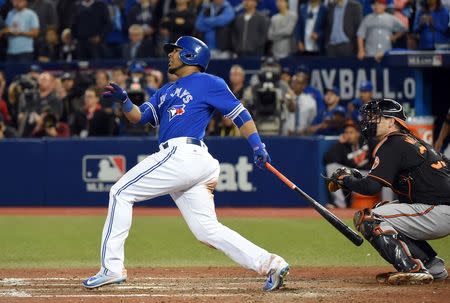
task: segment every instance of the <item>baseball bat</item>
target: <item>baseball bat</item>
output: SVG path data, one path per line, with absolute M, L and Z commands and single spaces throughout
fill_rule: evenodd
M 360 246 L 363 242 L 363 238 L 361 237 L 354 231 L 342 221 L 331 212 L 319 203 L 298 187 L 280 172 L 274 167 L 269 163 L 266 162 L 266 167 L 290 188 L 294 190 L 307 200 L 322 217 L 323 217 L 331 224 L 348 239 L 357 246 Z

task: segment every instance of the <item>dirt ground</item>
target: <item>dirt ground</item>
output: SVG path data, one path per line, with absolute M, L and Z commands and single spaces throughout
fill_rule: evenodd
M 360 302 L 366 303 L 371 302 L 450 302 L 450 280 L 419 286 L 391 286 L 378 283 L 374 278 L 380 269 L 358 267 L 346 268 L 296 268 L 292 269 L 283 288 L 275 292 L 267 293 L 261 290 L 264 279 L 247 270 L 236 268 L 215 268 L 204 268 L 132 269 L 128 272 L 129 279 L 125 284 L 106 286 L 96 290 L 87 290 L 82 287 L 81 280 L 96 271 L 94 269 L 76 270 L 2 270 L 0 281 L 0 302 L 28 302 L 32 303 L 49 302 L 188 302 L 218 302 L 222 303 L 235 302 Z

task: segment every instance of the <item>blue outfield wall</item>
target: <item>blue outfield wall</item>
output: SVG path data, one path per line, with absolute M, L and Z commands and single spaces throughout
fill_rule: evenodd
M 106 206 L 108 202 L 108 192 L 115 180 L 146 156 L 158 150 L 157 140 L 153 138 L 98 138 L 94 139 L 46 139 L 40 140 L 28 139 L 6 140 L 0 141 L 0 157 L 2 161 L 0 179 L 0 206 Z M 300 207 L 309 205 L 298 194 L 289 189 L 270 172 L 260 170 L 252 164 L 252 154 L 247 142 L 241 138 L 210 138 L 205 140 L 212 155 L 221 162 L 221 173 L 215 196 L 216 206 L 241 207 Z M 335 138 L 303 138 L 267 137 L 265 141 L 271 155 L 273 165 L 309 194 L 323 203 L 327 200 L 327 194 L 320 174 L 323 170 L 322 157 L 327 148 L 335 142 Z M 168 195 L 144 202 L 148 206 L 175 206 Z

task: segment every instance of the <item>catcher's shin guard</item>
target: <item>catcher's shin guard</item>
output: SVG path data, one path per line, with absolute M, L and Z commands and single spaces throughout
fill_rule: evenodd
M 411 254 L 413 258 L 419 259 L 423 262 L 425 266 L 431 261 L 434 260 L 437 255 L 437 254 L 427 241 L 421 240 L 415 240 L 408 237 L 400 233 L 399 237 L 408 247 Z
M 422 262 L 417 255 L 413 257 L 407 244 L 402 239 L 403 236 L 398 234 L 394 229 L 390 230 L 384 230 L 380 227 L 380 223 L 384 220 L 381 218 L 374 217 L 370 209 L 365 209 L 355 213 L 354 220 L 356 229 L 362 233 L 362 234 L 380 254 L 385 260 L 391 264 L 400 272 L 417 272 L 425 269 Z

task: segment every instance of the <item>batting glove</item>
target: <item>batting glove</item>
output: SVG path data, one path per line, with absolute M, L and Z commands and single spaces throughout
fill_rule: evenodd
M 265 162 L 270 163 L 271 161 L 270 155 L 268 153 L 265 148 L 265 144 L 261 144 L 261 145 L 255 148 L 254 151 L 254 161 L 255 165 L 259 167 L 261 169 L 265 169 Z
M 124 103 L 128 100 L 128 96 L 125 90 L 121 88 L 121 87 L 114 83 L 109 83 L 111 84 L 105 87 L 106 91 L 102 93 L 102 97 L 107 100 L 110 100 L 116 102 Z

